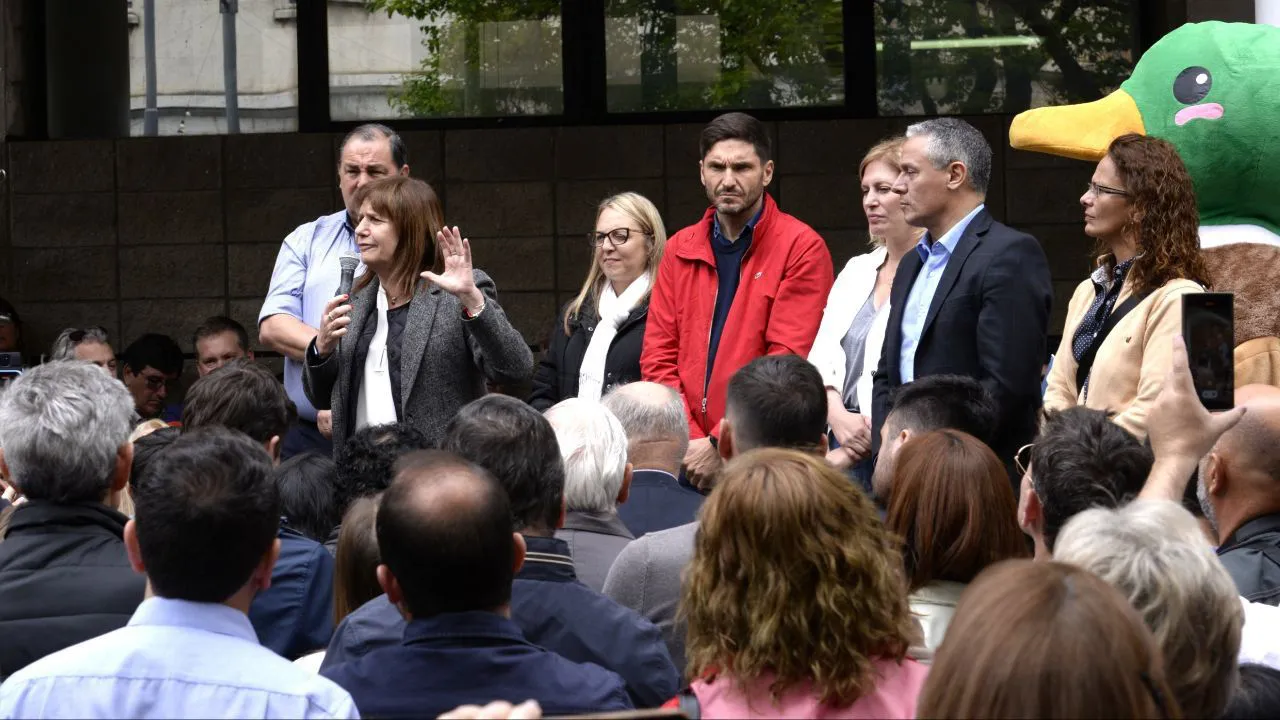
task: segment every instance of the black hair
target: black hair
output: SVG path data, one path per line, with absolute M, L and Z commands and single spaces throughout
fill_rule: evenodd
M 404 594 L 405 603 L 414 618 L 430 617 L 441 613 L 494 610 L 510 602 L 514 568 L 514 550 L 509 499 L 500 484 L 487 471 L 451 453 L 440 451 L 418 451 L 403 458 L 397 465 L 397 477 L 380 501 L 375 523 L 380 559 L 396 578 Z
M 336 483 L 338 504 L 344 513 L 355 500 L 385 491 L 394 479 L 394 465 L 400 457 L 412 451 L 430 449 L 432 444 L 429 438 L 419 429 L 404 423 L 394 423 L 365 427 L 353 434 L 344 444 L 336 461 L 337 469 Z
M 166 335 L 155 333 L 146 333 L 130 344 L 117 358 L 121 373 L 126 366 L 135 375 L 139 374 L 149 366 L 167 375 L 181 375 L 184 360 L 182 350 L 173 339 Z
M 336 464 L 327 456 L 314 452 L 306 452 L 289 458 L 276 467 L 274 474 L 280 496 L 282 512 L 288 527 L 320 543 L 325 543 L 341 519 L 340 507 L 337 502 L 336 491 Z
M 279 495 L 273 480 L 271 460 L 260 445 L 244 434 L 221 428 L 208 428 L 184 434 L 154 458 L 138 482 L 134 494 L 137 537 L 150 585 L 157 596 L 196 602 L 221 603 L 241 589 L 272 546 L 278 532 L 280 517 Z
M 283 437 L 296 417 L 296 408 L 288 396 L 282 383 L 264 367 L 246 358 L 241 358 L 227 364 L 195 382 L 186 394 L 182 417 L 183 432 L 213 425 L 227 427 L 244 433 L 260 443 L 265 443 L 275 436 Z
M 355 128 L 344 136 L 339 146 L 339 154 L 354 136 L 369 142 L 378 139 L 387 139 L 389 143 L 395 172 L 409 163 L 409 154 L 407 146 L 401 137 L 392 129 L 384 124 L 376 123 L 366 123 Z
M 565 477 L 564 467 L 554 429 L 543 416 L 527 404 L 507 396 L 489 395 L 465 405 L 447 426 L 441 447 L 483 468 L 495 477 L 508 494 L 514 530 L 528 529 L 549 534 L 556 529 L 562 511 Z
M 1224 720 L 1269 720 L 1280 716 L 1280 670 L 1260 664 L 1247 663 L 1239 665 L 1239 681 L 1223 715 Z
M 759 120 L 748 114 L 739 112 L 730 112 L 717 117 L 705 126 L 701 133 L 699 142 L 700 158 L 704 159 L 715 144 L 727 140 L 740 140 L 752 144 L 763 166 L 772 158 L 772 143 L 767 128 Z
M 203 339 L 211 337 L 227 332 L 235 333 L 240 349 L 247 353 L 250 349 L 250 341 L 247 331 L 243 325 L 231 318 L 224 316 L 214 316 L 207 319 L 193 331 L 192 347 L 196 349 L 198 355 L 198 342 Z
M 1033 486 L 1043 510 L 1045 545 L 1052 550 L 1058 534 L 1069 519 L 1093 507 L 1117 508 L 1127 503 L 1141 491 L 1153 465 L 1153 455 L 1137 438 L 1113 422 L 1104 411 L 1074 406 L 1066 410 L 1047 413 L 1042 429 L 1031 452 L 1031 474 Z
M 145 473 L 156 456 L 171 445 L 180 434 L 178 429 L 173 427 L 165 427 L 154 431 L 133 441 L 133 457 L 129 482 L 131 490 L 136 492 L 137 482 Z
M 918 434 L 945 429 L 959 430 L 973 436 L 989 446 L 993 443 L 998 421 L 998 407 L 988 391 L 975 379 L 966 376 L 941 374 L 923 377 L 897 388 L 893 396 L 891 408 L 885 423 L 895 435 L 904 428 Z
M 729 380 L 726 393 L 726 416 L 730 417 L 735 450 L 741 452 L 763 447 L 810 449 L 820 445 L 827 423 L 827 403 L 825 387 L 821 375 L 813 365 L 797 355 L 769 355 L 756 358 L 735 372 Z

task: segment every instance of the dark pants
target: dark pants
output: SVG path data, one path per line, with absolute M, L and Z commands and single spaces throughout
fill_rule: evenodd
M 285 460 L 293 456 L 309 452 L 316 452 L 331 458 L 333 451 L 332 442 L 321 434 L 315 422 L 299 418 L 289 429 L 281 443 L 281 459 Z

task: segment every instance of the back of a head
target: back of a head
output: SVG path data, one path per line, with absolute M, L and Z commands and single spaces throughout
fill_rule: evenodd
M 915 434 L 944 429 L 958 430 L 971 435 L 987 445 L 992 444 L 998 423 L 998 407 L 987 390 L 976 380 L 970 377 L 955 375 L 930 375 L 899 387 L 894 394 L 892 408 L 885 421 L 888 436 L 895 436 L 905 428 Z
M 681 396 L 670 387 L 657 383 L 641 381 L 616 387 L 603 397 L 601 403 L 616 416 L 621 424 L 627 437 L 629 457 L 634 458 L 648 447 L 665 447 L 666 451 L 662 459 L 677 465 L 683 460 L 688 448 L 689 432 L 688 419 Z
M 154 459 L 134 490 L 137 536 L 148 579 L 155 594 L 167 598 L 214 603 L 223 602 L 242 589 L 275 541 L 280 521 L 280 505 L 270 458 L 261 445 L 242 433 L 215 427 L 185 433 Z
M 985 195 L 988 189 L 992 167 L 992 149 L 986 139 L 978 129 L 962 119 L 951 117 L 936 117 L 910 125 L 906 131 L 906 137 L 925 136 L 929 138 L 926 153 L 935 169 L 944 169 L 952 162 L 962 162 L 967 169 L 970 186 L 980 195 Z
M 1120 593 L 1087 571 L 1063 563 L 1015 560 L 997 564 L 981 574 L 963 593 L 935 658 L 917 706 L 918 718 L 1074 718 L 1097 717 L 1156 718 L 1178 717 L 1160 662 L 1160 653 L 1150 632 Z
M 1280 670 L 1259 664 L 1242 664 L 1239 669 L 1239 683 L 1222 716 L 1223 720 L 1272 720 L 1280 716 Z
M 1137 496 L 1149 475 L 1153 460 L 1152 452 L 1128 432 L 1110 420 L 1105 412 L 1081 407 L 1048 413 L 1031 455 L 1032 485 L 1043 510 L 1044 542 L 1053 551 L 1058 534 L 1070 518 L 1092 507 L 1114 508 L 1122 506 Z
M 1016 503 L 1005 469 L 993 452 L 973 436 L 956 430 L 941 430 L 915 437 L 902 446 L 897 457 L 885 522 L 888 529 L 903 540 L 905 569 L 911 593 L 935 581 L 971 582 L 982 570 L 996 562 L 1026 556 L 1026 542 L 1016 522 Z
M 127 366 L 134 374 L 140 373 L 147 367 L 151 367 L 167 375 L 177 375 L 181 373 L 184 359 L 181 349 L 171 337 L 156 333 L 147 333 L 135 340 L 118 357 L 119 365 L 122 370 Z
M 884 529 L 870 500 L 845 477 L 814 455 L 791 450 L 761 448 L 728 462 L 717 486 L 702 508 L 694 555 L 686 571 L 680 611 L 688 620 L 689 675 L 696 677 L 711 669 L 732 666 L 734 676 L 746 683 L 772 672 L 783 686 L 810 681 L 823 701 L 845 706 L 874 687 L 873 658 L 903 658 L 914 630 L 900 573 L 901 558 L 894 538 Z
M 425 618 L 444 613 L 496 610 L 509 603 L 514 572 L 514 546 L 509 502 L 499 483 L 485 470 L 453 454 L 440 451 L 418 451 L 403 458 L 397 466 L 396 480 L 380 499 L 375 526 L 381 562 L 387 566 L 400 585 L 407 608 L 414 618 Z
M 733 374 L 727 387 L 725 416 L 731 424 L 735 452 L 740 453 L 758 448 L 771 447 L 813 450 L 820 447 L 826 427 L 826 399 L 824 381 L 815 367 L 797 355 L 770 355 L 756 358 Z
M 342 519 L 335 555 L 334 586 L 334 603 L 335 625 L 366 602 L 382 594 L 375 572 L 380 561 L 375 526 L 377 509 L 381 494 L 359 498 L 354 501 Z
M 58 361 L 38 366 L 14 380 L 0 396 L 0 443 L 11 480 L 29 500 L 44 500 L 59 503 L 102 502 L 110 491 L 121 447 L 128 443 L 134 406 L 132 396 L 121 383 L 91 364 L 72 361 Z
M 556 529 L 562 509 L 565 486 L 565 470 L 555 432 L 547 419 L 527 404 L 507 396 L 489 395 L 465 405 L 447 426 L 441 449 L 454 453 L 488 471 L 507 492 L 515 530 L 549 534 Z
M 1235 585 L 1191 515 L 1178 504 L 1165 501 L 1137 501 L 1118 509 L 1091 509 L 1076 515 L 1061 531 L 1054 552 L 1055 560 L 1076 565 L 1093 573 L 1123 593 L 1150 628 L 1163 654 L 1167 677 L 1181 708 L 1190 717 L 1218 717 L 1226 706 L 1235 685 L 1244 614 Z
M 187 392 L 182 417 L 182 432 L 213 426 L 219 426 L 242 432 L 263 445 L 273 437 L 283 437 L 296 415 L 296 408 L 288 397 L 283 384 L 264 367 L 248 359 L 240 359 L 231 362 L 195 382 Z
M 560 450 L 565 472 L 564 500 L 566 510 L 605 513 L 614 511 L 624 481 L 628 459 L 627 450 L 627 437 L 618 419 L 601 403 L 570 397 L 545 411 L 544 415 L 553 428 Z
M 395 463 L 403 456 L 414 451 L 432 448 L 430 439 L 420 430 L 404 422 L 364 427 L 356 432 L 344 443 L 340 456 L 336 459 L 338 499 L 340 508 L 346 508 L 357 499 L 378 494 L 386 490 L 393 480 Z
M 168 448 L 180 435 L 180 431 L 173 427 L 166 427 L 154 431 L 133 440 L 133 458 L 129 482 L 131 490 L 136 490 L 138 481 L 145 475 L 150 465 L 158 454 Z
M 275 478 L 280 497 L 282 513 L 290 528 L 320 543 L 326 542 L 341 518 L 335 492 L 336 464 L 327 456 L 313 451 L 296 455 L 281 463 L 275 470 Z

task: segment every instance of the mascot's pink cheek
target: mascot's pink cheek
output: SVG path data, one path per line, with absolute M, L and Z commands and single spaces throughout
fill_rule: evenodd
M 1194 119 L 1217 119 L 1222 117 L 1224 113 L 1223 107 L 1217 103 L 1206 103 L 1208 104 L 1196 105 L 1187 107 L 1179 111 L 1175 116 L 1175 124 L 1181 126 Z

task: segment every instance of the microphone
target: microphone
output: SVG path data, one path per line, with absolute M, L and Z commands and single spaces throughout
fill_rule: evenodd
M 349 294 L 353 284 L 354 274 L 360 262 L 359 256 L 352 254 L 346 254 L 340 257 L 339 261 L 341 268 L 341 276 L 340 285 L 336 295 L 345 295 Z

